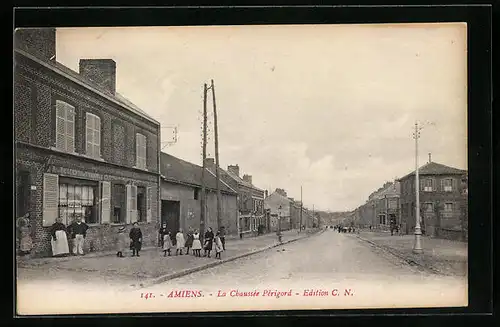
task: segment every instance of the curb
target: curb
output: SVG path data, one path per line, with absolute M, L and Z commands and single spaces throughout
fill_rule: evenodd
M 164 282 L 170 280 L 185 276 L 196 272 L 214 267 L 226 263 L 249 256 L 272 249 L 279 246 L 291 243 L 296 241 L 305 239 L 312 236 L 321 234 L 324 231 L 319 231 L 299 238 L 293 239 L 279 243 L 273 244 L 264 248 L 262 248 L 249 252 L 238 255 L 222 260 L 214 261 L 214 262 L 187 269 L 177 272 L 165 275 L 144 281 L 138 286 L 132 287 L 135 289 L 140 289 Z
M 436 274 L 448 276 L 450 274 L 447 274 L 439 270 L 424 264 L 416 261 L 401 254 L 397 251 L 392 249 L 392 248 L 382 245 L 378 244 L 374 242 L 364 238 L 358 235 L 355 235 L 357 238 L 378 248 L 394 256 L 403 261 L 407 264 L 411 266 L 416 266 L 421 268 L 429 272 Z

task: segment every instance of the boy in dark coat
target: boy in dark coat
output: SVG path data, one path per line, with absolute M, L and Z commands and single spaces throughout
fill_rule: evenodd
M 135 256 L 139 257 L 139 251 L 141 250 L 142 242 L 142 233 L 139 227 L 137 222 L 134 222 L 133 227 L 130 231 L 129 236 L 131 240 L 131 243 L 130 247 L 133 252 L 132 256 Z

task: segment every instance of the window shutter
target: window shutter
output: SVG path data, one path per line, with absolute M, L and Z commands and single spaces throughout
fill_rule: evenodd
M 440 187 L 441 187 L 440 191 L 445 191 L 446 181 L 446 179 L 441 179 L 440 182 Z
M 94 157 L 99 158 L 100 156 L 100 152 L 101 132 L 101 121 L 99 117 L 95 116 L 94 117 L 94 149 L 93 151 Z
M 43 176 L 43 227 L 50 226 L 55 222 L 58 215 L 59 188 L 58 175 L 45 173 Z
M 152 205 L 151 207 L 152 201 L 152 196 L 154 188 L 152 187 L 148 187 L 146 190 L 146 210 L 147 214 L 146 216 L 146 220 L 148 223 L 152 221 Z
M 131 191 L 131 213 L 130 211 L 131 219 L 131 223 L 133 223 L 137 221 L 138 220 L 137 213 L 137 186 L 133 185 L 132 184 L 130 189 Z
M 132 222 L 131 215 L 131 189 L 132 185 L 126 185 L 126 223 L 129 224 Z
M 136 167 L 140 168 L 140 134 L 137 133 L 136 136 Z
M 93 122 L 94 116 L 88 113 L 86 113 L 86 154 L 90 156 L 94 155 L 93 154 L 93 127 Z
M 101 224 L 108 224 L 110 221 L 111 207 L 111 203 L 110 199 L 111 195 L 111 187 L 110 182 L 105 181 L 101 181 Z
M 457 184 L 457 180 L 456 178 L 452 178 L 451 181 L 451 183 L 452 191 L 456 191 L 458 189 Z
M 425 184 L 425 180 L 424 179 L 420 179 L 419 181 L 420 187 L 420 191 L 424 191 Z
M 431 181 L 432 191 L 437 191 L 437 183 L 435 178 L 432 178 Z
M 67 106 L 66 113 L 66 151 L 70 152 L 74 152 L 75 150 L 75 112 L 74 107 L 66 103 L 65 104 L 66 108 Z
M 65 131 L 66 127 L 66 109 L 63 102 L 59 100 L 56 100 L 56 148 L 61 150 L 65 150 L 66 148 L 66 135 Z

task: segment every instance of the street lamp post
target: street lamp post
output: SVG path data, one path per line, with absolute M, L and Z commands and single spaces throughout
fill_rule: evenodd
M 420 132 L 421 128 L 418 125 L 418 121 L 415 124 L 415 130 L 413 134 L 415 141 L 415 183 L 416 205 L 415 207 L 416 221 L 415 229 L 414 233 L 415 237 L 414 243 L 413 252 L 418 254 L 423 252 L 421 241 L 421 235 L 422 235 L 420 223 L 420 212 L 419 191 L 420 187 L 419 178 L 418 155 L 418 140 L 420 136 Z

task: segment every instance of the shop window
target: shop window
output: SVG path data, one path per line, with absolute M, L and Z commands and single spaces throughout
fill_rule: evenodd
M 114 184 L 113 187 L 112 198 L 113 208 L 112 223 L 118 224 L 125 223 L 126 216 L 125 201 L 125 185 L 118 184 Z
M 59 215 L 62 219 L 64 224 L 71 224 L 77 217 L 81 217 L 83 221 L 89 224 L 98 224 L 97 185 L 79 185 L 76 181 L 72 183 L 59 183 Z
M 137 217 L 139 222 L 145 222 L 146 220 L 146 189 L 143 187 L 137 187 L 137 203 L 138 217 Z

